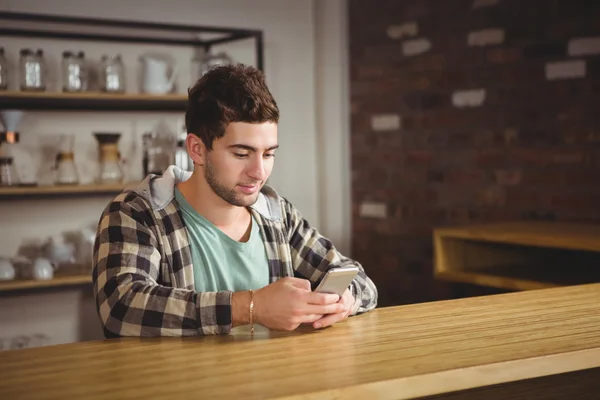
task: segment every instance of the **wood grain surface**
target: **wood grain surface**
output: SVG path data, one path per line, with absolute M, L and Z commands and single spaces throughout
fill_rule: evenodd
M 323 330 L 303 328 L 291 333 L 273 332 L 261 329 L 251 338 L 246 327 L 237 328 L 231 335 L 189 338 L 129 338 L 68 344 L 0 353 L 0 399 L 62 399 L 66 398 L 109 399 L 152 398 L 307 399 L 360 398 L 377 399 L 403 399 L 446 394 L 600 367 L 600 283 L 378 309 Z

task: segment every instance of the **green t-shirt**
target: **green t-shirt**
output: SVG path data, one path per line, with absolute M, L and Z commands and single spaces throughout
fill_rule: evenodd
M 192 208 L 192 207 L 176 187 L 175 192 L 175 198 L 180 207 L 190 240 L 194 274 L 195 288 L 196 292 L 236 291 L 262 288 L 269 284 L 268 261 L 260 230 L 257 221 L 252 217 L 252 226 L 249 240 L 244 243 L 233 240 Z

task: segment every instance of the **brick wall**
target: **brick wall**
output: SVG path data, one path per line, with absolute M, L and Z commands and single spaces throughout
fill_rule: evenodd
M 432 280 L 432 227 L 507 220 L 540 219 L 600 222 L 600 17 L 600 0 L 350 0 L 351 138 L 353 225 L 353 256 L 364 264 L 380 289 L 381 306 L 432 300 L 451 296 L 450 286 Z

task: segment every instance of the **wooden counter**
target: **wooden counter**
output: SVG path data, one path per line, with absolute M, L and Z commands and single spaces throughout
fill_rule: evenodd
M 291 333 L 277 333 L 260 330 L 252 339 L 245 328 L 238 329 L 233 335 L 190 338 L 127 339 L 88 342 L 0 353 L 0 398 L 13 399 L 117 398 L 178 399 L 186 398 L 267 399 L 279 398 L 294 399 L 402 399 L 445 394 L 454 399 L 474 390 L 516 390 L 509 382 L 516 382 L 522 393 L 531 393 L 522 388 L 545 377 L 541 384 L 554 395 L 573 396 L 567 389 L 598 395 L 600 389 L 600 283 L 378 309 L 321 331 L 304 329 Z M 506 391 L 499 397 L 487 394 L 472 398 L 533 398 L 526 394 L 521 397 Z

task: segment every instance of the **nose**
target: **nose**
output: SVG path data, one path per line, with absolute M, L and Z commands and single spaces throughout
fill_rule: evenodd
M 247 175 L 251 178 L 256 181 L 263 181 L 266 179 L 267 173 L 265 164 L 265 160 L 259 156 L 255 156 L 257 157 L 253 157 L 252 162 L 247 171 Z

